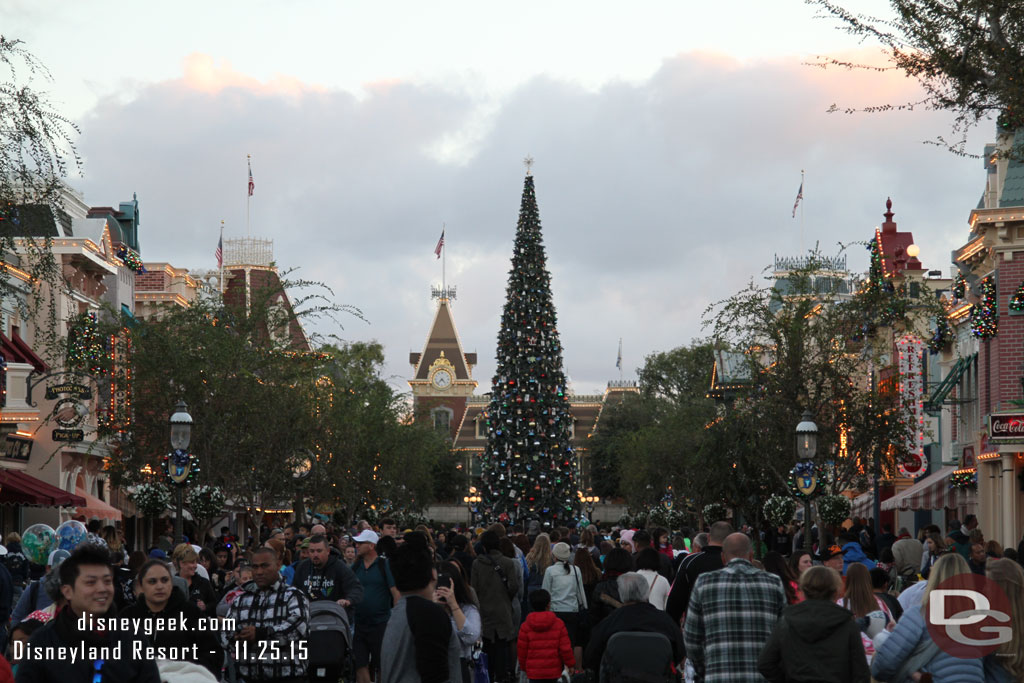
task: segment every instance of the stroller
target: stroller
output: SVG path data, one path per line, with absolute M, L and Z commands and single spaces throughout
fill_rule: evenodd
M 351 635 L 347 611 L 333 600 L 315 600 L 310 603 L 310 618 L 308 630 L 308 680 L 313 681 L 337 681 L 344 673 L 351 651 Z

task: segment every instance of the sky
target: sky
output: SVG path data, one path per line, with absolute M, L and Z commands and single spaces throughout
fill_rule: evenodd
M 31 82 L 79 127 L 83 167 L 70 181 L 90 205 L 112 205 L 139 196 L 142 257 L 200 271 L 212 268 L 221 219 L 226 237 L 272 238 L 277 263 L 298 277 L 327 284 L 336 303 L 357 306 L 366 320 L 347 316 L 310 325 L 310 333 L 384 344 L 388 379 L 405 391 L 410 351 L 421 351 L 435 309 L 429 290 L 442 279 L 433 251 L 444 224 L 448 284 L 459 288 L 452 310 L 466 352 L 478 352 L 478 392 L 488 391 L 524 176 L 523 157 L 531 156 L 567 372 L 577 393 L 600 393 L 619 373 L 614 364 L 621 337 L 624 379 L 632 379 L 648 354 L 669 350 L 708 333 L 701 323 L 708 306 L 763 278 L 775 255 L 796 257 L 815 245 L 832 254 L 845 244 L 851 271 L 867 270 L 866 248 L 890 196 L 900 229 L 913 231 L 925 267 L 950 272 L 950 252 L 967 239 L 967 217 L 983 190 L 982 161 L 959 157 L 926 142 L 950 134 L 951 116 L 922 108 L 886 114 L 827 113 L 833 103 L 841 108 L 920 101 L 920 87 L 897 73 L 827 71 L 812 65 L 823 55 L 882 65 L 874 46 L 859 44 L 800 0 L 624 3 L 588 0 L 502 2 L 184 1 L 165 6 L 115 1 L 0 0 L 0 32 L 20 40 L 49 70 L 51 79 Z M 994 132 L 989 124 L 971 133 L 968 150 L 979 153 Z M 255 187 L 246 228 L 247 153 L 251 155 Z M 886 2 L 857 0 L 858 11 L 885 13 Z M 791 216 L 802 170 L 805 174 L 802 210 Z

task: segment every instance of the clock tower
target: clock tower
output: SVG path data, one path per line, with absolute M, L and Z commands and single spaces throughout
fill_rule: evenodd
M 410 362 L 413 367 L 413 376 L 409 381 L 413 397 L 414 419 L 427 421 L 454 441 L 466 412 L 467 400 L 475 391 L 477 383 L 472 377 L 472 369 L 477 363 L 477 353 L 464 353 L 451 312 L 451 300 L 455 298 L 453 288 L 440 291 L 435 317 L 422 352 L 410 354 Z

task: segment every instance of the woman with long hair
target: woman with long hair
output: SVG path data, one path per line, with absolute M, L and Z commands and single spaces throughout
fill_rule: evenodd
M 982 659 L 960 659 L 936 647 L 928 630 L 925 615 L 929 608 L 930 593 L 941 584 L 958 576 L 972 573 L 966 561 L 959 553 L 946 553 L 934 564 L 925 587 L 919 608 L 907 607 L 902 618 L 883 642 L 881 633 L 876 640 L 879 644 L 871 666 L 872 676 L 881 681 L 902 681 L 917 673 L 931 673 L 934 683 L 953 681 L 959 683 L 981 683 L 985 680 Z
M 621 575 L 633 571 L 633 563 L 631 554 L 623 548 L 616 547 L 609 550 L 603 561 L 604 569 L 602 579 L 595 587 L 589 609 L 590 625 L 592 629 L 613 611 L 622 605 L 618 591 L 617 578 Z
M 804 599 L 799 590 L 798 578 L 794 573 L 781 554 L 775 551 L 768 551 L 761 561 L 765 570 L 776 575 L 781 579 L 786 595 L 788 604 L 795 604 L 800 602 Z
M 813 565 L 813 557 L 810 552 L 801 549 L 793 552 L 789 559 L 789 566 L 795 576 L 799 579 L 802 574 Z
M 174 588 L 169 567 L 163 559 L 152 559 L 143 564 L 135 578 L 135 583 L 142 588 L 138 601 L 118 613 L 119 617 L 165 623 L 176 623 L 182 618 L 189 628 L 182 629 L 156 629 L 151 636 L 153 646 L 177 653 L 193 652 L 194 657 L 182 657 L 182 661 L 192 661 L 204 666 L 216 677 L 220 677 L 223 660 L 222 651 L 217 641 L 215 631 L 198 627 L 204 615 L 181 591 Z
M 582 633 L 580 627 L 580 612 L 588 608 L 587 598 L 584 589 L 580 570 L 571 563 L 571 550 L 568 544 L 559 541 L 552 550 L 555 563 L 545 571 L 542 586 L 551 596 L 550 608 L 565 624 L 573 648 L 576 662 L 582 662 Z
M 448 615 L 459 641 L 462 667 L 462 680 L 466 682 L 471 681 L 470 671 L 474 645 L 480 640 L 482 631 L 482 622 L 475 594 L 465 581 L 461 564 L 456 561 L 448 561 L 439 565 L 437 583 L 434 592 L 434 602 L 440 604 Z
M 650 588 L 648 595 L 648 602 L 663 612 L 666 606 L 669 592 L 671 587 L 667 579 L 659 573 L 661 562 L 658 552 L 652 548 L 648 547 L 639 552 L 635 560 L 635 571 L 647 580 Z
M 852 612 L 856 619 L 869 618 L 872 613 L 883 612 L 885 621 L 883 627 L 892 620 L 891 613 L 883 601 L 875 595 L 869 571 L 865 565 L 858 563 L 852 563 L 847 570 L 845 590 L 843 596 L 836 601 L 838 605 Z M 865 651 L 869 661 L 874 656 L 875 650 L 872 638 L 875 634 L 861 633 Z
M 543 579 L 545 572 L 553 563 L 552 549 L 550 537 L 547 533 L 541 533 L 536 538 L 532 547 L 526 557 L 526 561 L 528 573 L 527 582 L 527 594 L 542 587 Z
M 1008 683 L 1024 681 L 1024 571 L 1018 563 L 1009 559 L 998 559 L 987 563 L 987 577 L 1001 588 L 1009 601 L 1011 640 L 998 646 L 995 652 L 986 656 L 984 662 L 985 680 L 1000 683 Z
M 927 578 L 932 567 L 941 555 L 947 552 L 947 547 L 940 533 L 933 532 L 926 535 L 923 544 L 924 550 L 921 561 L 920 572 L 923 577 Z

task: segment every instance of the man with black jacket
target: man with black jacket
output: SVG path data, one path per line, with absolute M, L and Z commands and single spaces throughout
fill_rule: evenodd
M 312 600 L 330 599 L 335 601 L 349 612 L 351 619 L 352 607 L 363 599 L 363 589 L 355 575 L 342 559 L 330 552 L 327 539 L 322 535 L 316 535 L 309 540 L 309 559 L 301 561 L 296 568 L 293 585 L 301 590 Z
M 102 621 L 115 615 L 113 604 L 114 592 L 112 572 L 107 551 L 94 545 L 82 545 L 59 567 L 62 594 L 68 602 L 56 615 L 32 636 L 20 660 L 16 679 L 17 683 L 87 683 L 91 681 L 129 681 L 141 683 L 161 683 L 155 659 L 145 657 L 145 649 L 150 643 L 144 636 L 135 636 L 131 632 L 108 629 Z M 135 659 L 135 644 L 142 641 L 142 658 Z M 45 656 L 52 647 L 59 656 Z
M 666 607 L 667 614 L 677 623 L 681 620 L 688 606 L 690 595 L 698 577 L 704 573 L 724 568 L 721 554 L 723 541 L 733 532 L 731 525 L 724 521 L 719 521 L 712 524 L 708 536 L 708 543 L 699 554 L 694 555 L 681 567 L 671 588 Z

